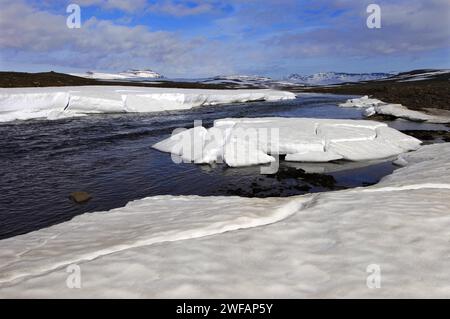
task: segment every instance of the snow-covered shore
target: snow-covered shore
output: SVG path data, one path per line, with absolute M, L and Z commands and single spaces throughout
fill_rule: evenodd
M 37 118 L 54 119 L 77 116 L 81 116 L 94 113 L 156 112 L 188 109 L 201 106 L 257 101 L 274 101 L 292 99 L 296 97 L 294 93 L 266 89 L 258 90 L 214 90 L 192 89 L 160 88 L 116 86 L 82 86 L 78 87 L 21 88 L 0 88 L 0 122 L 5 122 L 17 120 L 24 120 Z
M 404 106 L 400 104 L 390 104 L 374 98 L 369 98 L 368 96 L 364 96 L 360 98 L 350 99 L 343 103 L 338 106 L 345 107 L 349 107 L 366 108 L 363 112 L 365 116 L 369 117 L 376 114 L 383 115 L 392 116 L 397 118 L 401 118 L 414 121 L 434 123 L 450 123 L 450 117 L 442 115 L 437 115 L 427 114 L 419 111 L 411 110 Z
M 405 152 L 417 149 L 422 142 L 389 127 L 385 124 L 373 121 L 357 120 L 324 119 L 302 118 L 230 118 L 216 120 L 213 127 L 209 129 L 198 127 L 175 134 L 152 146 L 158 150 L 180 156 L 183 160 L 200 164 L 219 162 L 224 162 L 232 167 L 247 166 L 275 162 L 274 154 L 286 155 L 286 161 L 310 162 L 326 162 L 343 159 L 353 161 L 360 161 L 387 158 Z
M 296 297 L 429 297 L 450 298 L 450 246 L 448 242 L 450 225 L 450 143 L 425 146 L 416 151 L 400 155 L 399 163 L 405 166 L 371 187 L 285 198 L 254 199 L 235 197 L 158 196 L 131 202 L 126 207 L 108 211 L 81 215 L 67 222 L 34 232 L 0 241 L 0 297 L 83 297 L 163 297 L 196 298 L 259 297 L 263 298 Z M 79 265 L 81 272 L 81 289 L 69 289 L 66 285 L 68 265 Z M 366 271 L 369 265 L 374 265 L 380 269 L 381 288 L 369 289 L 365 282 L 371 274 Z

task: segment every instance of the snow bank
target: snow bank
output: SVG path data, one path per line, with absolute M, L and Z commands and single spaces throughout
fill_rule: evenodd
M 81 87 L 24 88 L 0 89 L 0 122 L 38 118 L 54 119 L 64 117 L 80 116 L 92 113 L 153 112 L 188 109 L 201 106 L 256 101 L 276 101 L 296 98 L 294 93 L 271 90 L 210 90 L 163 88 L 152 88 L 109 86 L 85 86 Z
M 120 209 L 81 215 L 68 222 L 27 234 L 0 241 L 0 297 L 46 297 L 71 298 L 107 297 L 138 298 L 331 298 L 357 297 L 362 298 L 450 298 L 450 284 L 450 248 L 448 244 L 450 222 L 450 161 L 450 143 L 422 147 L 417 151 L 402 155 L 407 166 L 398 170 L 378 184 L 370 187 L 286 198 L 252 199 L 232 197 L 158 196 L 135 201 Z M 67 265 L 79 265 L 81 272 L 81 289 L 69 289 L 66 285 L 69 275 Z M 380 289 L 368 288 L 367 282 L 374 266 L 380 270 Z
M 239 229 L 254 227 L 270 224 L 283 219 L 296 212 L 302 204 L 308 201 L 307 197 L 303 200 L 292 203 L 277 199 L 258 200 L 245 198 L 236 198 L 232 202 L 226 197 L 219 197 L 215 198 L 216 203 L 221 207 L 221 211 L 211 215 L 211 203 L 208 197 L 189 196 L 185 197 L 157 196 L 128 203 L 125 207 L 109 211 L 79 216 L 68 223 L 63 223 L 35 233 L 39 237 L 33 237 L 38 241 L 45 241 L 45 245 L 34 245 L 28 246 L 28 239 L 22 235 L 2 242 L 1 261 L 14 260 L 14 265 L 2 264 L 0 268 L 0 285 L 20 280 L 65 266 L 83 261 L 93 260 L 99 257 L 133 248 L 145 246 L 154 244 L 209 236 Z M 22 246 L 26 247 L 27 253 L 15 251 L 14 247 Z M 240 206 L 253 207 L 244 213 L 239 211 Z M 91 236 L 85 236 L 86 232 L 92 232 Z M 16 262 L 22 265 L 18 268 Z M 124 219 L 128 221 L 123 224 Z
M 326 162 L 342 159 L 354 161 L 370 160 L 390 157 L 405 152 L 417 149 L 422 142 L 389 127 L 385 124 L 372 121 L 295 118 L 244 118 L 240 119 L 226 119 L 216 120 L 213 127 L 208 130 L 202 127 L 197 127 L 174 135 L 152 146 L 156 149 L 180 156 L 183 160 L 200 164 L 225 161 L 231 167 L 247 166 L 257 164 L 264 164 L 276 161 L 272 155 L 281 154 L 286 156 L 286 161 Z
M 437 123 L 450 123 L 450 117 L 444 116 L 432 115 L 417 111 L 411 110 L 404 106 L 400 104 L 391 104 L 385 103 L 380 100 L 376 99 L 372 99 L 367 96 L 364 96 L 360 98 L 350 99 L 343 103 L 339 104 L 340 107 L 349 107 L 366 108 L 363 112 L 364 115 L 368 117 L 372 116 L 376 114 L 392 116 L 409 120 L 422 122 Z

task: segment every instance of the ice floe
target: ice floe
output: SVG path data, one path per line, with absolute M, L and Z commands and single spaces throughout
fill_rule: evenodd
M 314 119 L 304 118 L 243 118 L 235 119 L 226 119 L 216 120 L 212 128 L 206 129 L 200 126 L 181 132 L 176 132 L 170 137 L 154 145 L 154 149 L 180 156 L 183 160 L 200 164 L 224 161 L 228 166 L 235 167 L 270 163 L 276 160 L 272 155 L 286 155 L 285 160 L 290 161 L 315 162 L 326 162 L 342 159 L 353 161 L 371 160 L 385 158 L 416 149 L 420 146 L 421 142 L 382 123 L 372 121 L 358 120 Z
M 129 203 L 126 207 L 109 211 L 84 214 L 59 225 L 0 241 L 0 297 L 45 298 L 106 298 L 299 298 L 303 297 L 413 298 L 450 298 L 450 247 L 448 243 L 450 223 L 450 143 L 425 146 L 411 153 L 400 155 L 406 165 L 374 186 L 302 196 L 263 199 L 232 197 L 157 196 Z M 81 289 L 70 289 L 66 284 L 71 275 L 69 266 L 79 266 Z M 372 288 L 373 267 L 378 269 L 380 289 Z
M 404 106 L 400 104 L 389 104 L 377 99 L 371 98 L 364 96 L 360 98 L 349 99 L 344 103 L 339 104 L 340 107 L 347 107 L 366 108 L 363 112 L 363 116 L 369 117 L 377 114 L 382 115 L 392 116 L 397 118 L 401 118 L 413 121 L 425 122 L 434 123 L 450 123 L 450 117 L 441 115 L 436 115 L 428 114 L 418 111 L 411 110 Z
M 254 90 L 212 90 L 138 87 L 110 86 L 83 86 L 79 87 L 20 88 L 0 88 L 0 122 L 4 122 L 16 120 L 24 120 L 38 118 L 55 119 L 64 117 L 81 116 L 93 113 L 156 112 L 187 109 L 201 106 L 256 101 L 274 101 L 292 99 L 296 97 L 293 93 L 268 89 Z

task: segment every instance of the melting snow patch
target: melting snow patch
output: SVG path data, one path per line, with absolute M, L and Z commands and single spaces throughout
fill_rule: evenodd
M 169 138 L 152 146 L 156 149 L 177 155 L 188 162 L 203 163 L 224 162 L 232 167 L 245 166 L 270 163 L 276 160 L 272 155 L 286 155 L 286 161 L 319 162 L 326 162 L 342 159 L 356 161 L 386 158 L 418 148 L 422 142 L 389 127 L 385 124 L 371 121 L 295 118 L 244 118 L 242 119 L 228 119 L 216 120 L 213 127 L 209 129 L 198 127 L 180 133 L 174 134 Z

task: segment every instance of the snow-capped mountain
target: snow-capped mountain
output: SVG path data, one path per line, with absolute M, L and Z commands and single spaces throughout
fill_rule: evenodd
M 73 75 L 92 79 L 103 80 L 127 80 L 144 81 L 148 79 L 161 79 L 165 77 L 156 72 L 149 69 L 143 70 L 138 70 L 132 69 L 134 70 L 129 70 L 117 73 L 109 73 L 95 72 L 89 71 L 83 74 L 71 74 Z
M 287 80 L 294 83 L 310 85 L 326 85 L 343 83 L 350 82 L 356 82 L 374 80 L 385 78 L 392 76 L 394 74 L 386 73 L 354 73 L 332 72 L 323 72 L 310 75 L 306 75 L 292 74 L 287 77 Z
M 249 86 L 267 84 L 273 81 L 271 78 L 259 76 L 249 75 L 221 75 L 210 78 L 204 79 L 201 82 L 211 84 L 231 84 L 239 86 Z
M 220 84 L 229 85 L 234 87 L 249 88 L 253 87 L 264 88 L 269 88 L 278 87 L 284 85 L 292 85 L 291 82 L 275 80 L 269 77 L 264 76 L 252 75 L 221 75 L 213 77 L 199 80 L 199 82 L 207 84 Z
M 123 72 L 119 73 L 119 75 L 125 76 L 129 78 L 137 77 L 138 78 L 150 78 L 154 79 L 158 78 L 162 78 L 164 77 L 160 74 L 152 70 L 148 69 L 146 70 L 130 70 Z
M 254 81 L 262 82 L 263 81 L 272 81 L 272 79 L 268 77 L 255 75 L 227 75 L 223 76 L 218 76 L 217 78 L 227 79 L 227 80 Z

